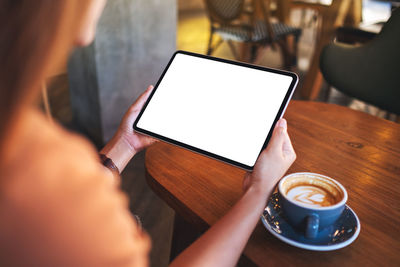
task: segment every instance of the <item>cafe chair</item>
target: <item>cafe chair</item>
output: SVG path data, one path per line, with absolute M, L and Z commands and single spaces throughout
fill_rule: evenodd
M 239 42 L 250 47 L 250 62 L 254 62 L 257 56 L 257 52 L 259 48 L 269 45 L 273 46 L 278 45 L 281 49 L 283 55 L 284 67 L 289 68 L 297 64 L 297 51 L 298 41 L 301 34 L 301 29 L 284 24 L 280 22 L 270 22 L 270 11 L 269 13 L 270 0 L 253 0 L 249 1 L 241 0 L 205 0 L 205 4 L 210 24 L 210 36 L 207 51 L 207 55 L 211 55 L 221 43 L 227 42 L 236 60 L 245 60 L 238 55 L 233 42 Z M 287 39 L 288 35 L 294 37 L 293 47 L 289 47 Z M 213 44 L 216 34 L 220 37 L 219 41 Z
M 323 49 L 320 59 L 320 69 L 325 79 L 329 84 L 345 94 L 363 101 L 400 116 L 400 27 L 400 7 L 391 13 L 393 14 L 387 22 L 386 22 L 381 31 L 374 39 L 367 43 L 359 46 L 348 45 L 336 42 L 328 45 Z

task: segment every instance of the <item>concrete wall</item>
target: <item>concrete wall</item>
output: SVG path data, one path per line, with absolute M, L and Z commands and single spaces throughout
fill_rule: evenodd
M 78 124 L 89 136 L 93 141 L 99 145 L 104 141 L 108 141 L 112 136 L 117 128 L 123 115 L 127 109 L 148 85 L 156 83 L 162 71 L 176 48 L 176 34 L 177 12 L 176 0 L 113 0 L 108 2 L 99 23 L 95 41 L 91 46 L 77 50 L 70 58 L 68 66 L 68 72 L 70 84 L 71 103 L 75 120 Z

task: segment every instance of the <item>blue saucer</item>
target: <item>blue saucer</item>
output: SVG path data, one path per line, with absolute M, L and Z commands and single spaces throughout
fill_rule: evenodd
M 360 223 L 358 217 L 351 208 L 346 205 L 342 215 L 332 226 L 327 227 L 319 232 L 318 236 L 314 239 L 307 239 L 303 233 L 297 231 L 286 221 L 280 206 L 277 194 L 276 193 L 271 196 L 261 218 L 261 220 L 267 230 L 279 239 L 293 246 L 309 250 L 322 251 L 328 251 L 342 248 L 352 243 L 357 237 L 360 231 Z

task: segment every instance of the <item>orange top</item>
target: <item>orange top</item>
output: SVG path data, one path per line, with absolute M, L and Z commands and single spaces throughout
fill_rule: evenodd
M 150 243 L 148 236 L 139 229 L 129 211 L 127 198 L 121 191 L 110 171 L 101 165 L 96 151 L 90 143 L 82 138 L 63 130 L 60 126 L 48 122 L 42 114 L 34 109 L 24 112 L 16 124 L 11 137 L 6 142 L 6 151 L 0 164 L 0 261 L 2 266 L 32 265 L 37 266 L 147 266 Z

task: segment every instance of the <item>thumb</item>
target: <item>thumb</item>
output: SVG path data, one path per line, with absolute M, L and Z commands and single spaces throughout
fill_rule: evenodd
M 287 124 L 286 120 L 282 118 L 276 123 L 269 145 L 270 149 L 274 149 L 272 150 L 278 149 L 282 149 L 282 147 L 285 141 L 285 137 L 287 134 Z
M 289 136 L 286 131 L 283 139 L 282 150 L 285 156 L 289 156 L 295 154 L 294 149 Z
M 154 86 L 150 85 L 138 98 L 131 106 L 129 109 L 129 112 L 133 112 L 138 111 L 142 108 L 144 104 L 147 100 L 150 94 L 154 88 Z

